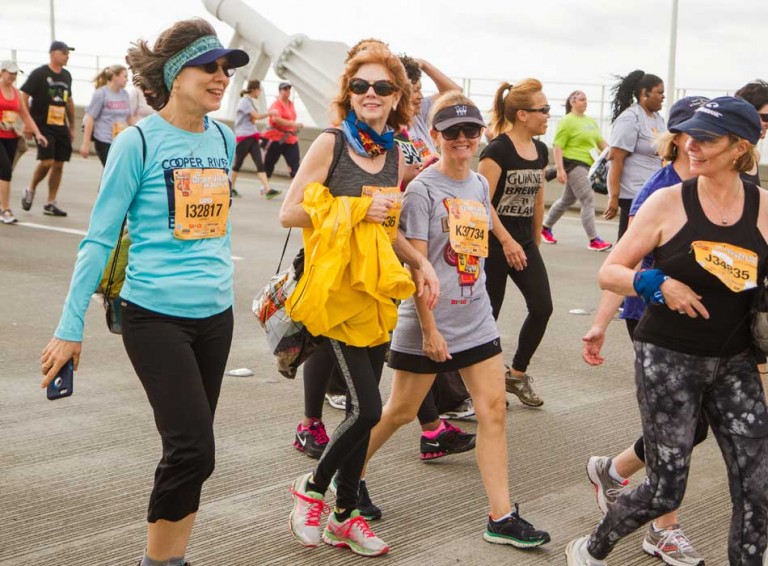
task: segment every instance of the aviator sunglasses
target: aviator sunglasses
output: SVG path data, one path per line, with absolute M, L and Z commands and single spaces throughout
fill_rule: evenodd
M 394 84 L 386 80 L 379 80 L 372 83 L 360 78 L 355 78 L 349 81 L 349 90 L 353 93 L 359 95 L 363 95 L 367 93 L 370 87 L 372 87 L 375 93 L 380 96 L 388 96 L 392 94 L 397 90 Z
M 215 61 L 200 65 L 194 65 L 194 67 L 200 69 L 209 74 L 215 74 L 220 67 L 226 76 L 231 77 L 234 75 L 236 68 L 228 65 L 229 64 L 220 65 Z
M 547 115 L 550 114 L 551 108 L 549 105 L 546 105 L 540 108 L 524 108 L 520 110 L 522 110 L 528 112 L 535 112 Z
M 467 139 L 476 139 L 480 137 L 481 133 L 481 126 L 474 124 L 460 124 L 458 125 L 452 126 L 441 131 L 441 135 L 445 140 L 450 141 L 456 140 L 462 132 Z

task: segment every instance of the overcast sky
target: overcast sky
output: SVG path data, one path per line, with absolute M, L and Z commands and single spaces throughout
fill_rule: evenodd
M 377 37 L 389 42 L 393 50 L 428 59 L 451 76 L 494 79 L 487 88 L 503 79 L 515 80 L 531 75 L 550 83 L 568 83 L 550 90 L 563 90 L 586 83 L 611 83 L 613 74 L 624 74 L 638 68 L 667 78 L 672 0 L 544 0 L 523 2 L 519 0 L 388 0 L 384 2 L 355 2 L 351 0 L 243 0 L 288 34 L 301 33 L 316 39 L 336 40 L 351 44 L 363 37 Z M 679 0 L 679 15 L 676 86 L 703 93 L 705 89 L 732 91 L 753 78 L 768 78 L 765 61 L 768 0 Z M 228 43 L 233 31 L 208 13 L 201 0 L 55 0 L 57 38 L 77 47 L 75 65 L 88 54 L 111 55 L 119 60 L 130 42 L 140 37 L 151 39 L 174 20 L 202 16 L 215 24 L 223 43 Z M 48 0 L 2 0 L 0 24 L 0 57 L 7 57 L 9 48 L 19 49 L 19 60 L 40 64 L 50 41 Z

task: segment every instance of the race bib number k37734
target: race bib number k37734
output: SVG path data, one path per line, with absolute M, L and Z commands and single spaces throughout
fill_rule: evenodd
M 395 241 L 399 224 L 399 220 L 401 212 L 403 194 L 399 187 L 388 187 L 362 186 L 362 195 L 367 196 L 374 197 L 381 194 L 393 202 L 393 206 L 389 209 L 388 216 L 382 224 L 391 242 Z
M 189 240 L 221 237 L 226 234 L 230 194 L 229 181 L 226 172 L 221 169 L 175 169 L 173 173 L 175 208 L 174 236 L 178 239 Z
M 478 201 L 459 199 L 445 199 L 448 210 L 449 226 L 449 237 L 451 245 L 457 253 L 483 257 L 488 257 L 489 231 L 488 213 L 484 204 Z
M 691 246 L 697 263 L 708 272 L 716 277 L 732 291 L 739 292 L 756 287 L 757 281 L 758 256 L 754 251 L 728 244 L 708 241 L 694 241 Z

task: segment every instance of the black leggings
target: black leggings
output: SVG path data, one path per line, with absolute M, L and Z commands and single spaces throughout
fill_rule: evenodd
M 111 145 L 111 143 L 105 143 L 95 139 L 94 142 L 97 155 L 102 165 L 105 166 L 107 158 Z
M 292 144 L 271 141 L 268 145 L 264 159 L 264 169 L 268 177 L 272 176 L 275 166 L 281 155 L 283 156 L 290 169 L 290 177 L 293 178 L 298 170 L 300 162 L 300 151 L 298 143 Z
M 629 219 L 629 215 L 632 205 L 633 199 L 629 198 L 619 198 L 619 221 L 618 234 L 617 241 L 621 239 L 628 227 Z
M 325 492 L 334 474 L 338 471 L 337 507 L 343 509 L 354 508 L 357 504 L 360 478 L 367 453 L 371 429 L 381 420 L 382 402 L 378 386 L 383 367 L 387 344 L 368 348 L 350 346 L 335 340 L 323 338 L 321 346 L 329 349 L 347 385 L 349 399 L 346 417 L 333 432 L 314 473 L 312 482 L 321 493 Z
M 417 413 L 418 422 L 422 425 L 434 422 L 439 419 L 440 414 L 455 408 L 470 397 L 470 395 L 458 371 L 437 374 L 430 389 L 424 399 Z
M 235 159 L 232 170 L 236 172 L 239 172 L 247 155 L 250 155 L 254 162 L 259 173 L 264 172 L 265 170 L 262 158 L 259 141 L 256 137 L 252 136 L 240 141 L 236 146 Z
M 504 300 L 507 281 L 507 276 L 514 282 L 524 296 L 528 313 L 519 333 L 518 346 L 512 362 L 513 369 L 521 372 L 525 372 L 544 335 L 548 322 L 553 310 L 550 288 L 546 269 L 538 247 L 533 241 L 522 244 L 527 258 L 527 267 L 520 272 L 509 266 L 499 242 L 492 238 L 488 257 L 485 263 L 486 287 L 492 307 L 494 320 L 498 318 Z
M 13 163 L 16 152 L 18 137 L 12 138 L 0 138 L 0 181 L 11 181 L 12 175 Z
M 213 420 L 232 337 L 233 317 L 231 308 L 217 315 L 201 319 L 173 317 L 154 312 L 122 300 L 122 336 L 126 351 L 144 388 L 153 411 L 156 425 L 162 440 L 162 457 L 156 469 L 154 485 L 150 498 L 147 521 L 153 523 L 160 519 L 178 521 L 198 510 L 202 485 L 215 469 L 215 452 Z

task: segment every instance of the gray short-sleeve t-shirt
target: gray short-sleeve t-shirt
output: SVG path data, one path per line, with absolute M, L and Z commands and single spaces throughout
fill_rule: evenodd
M 411 143 L 415 149 L 417 156 L 409 159 L 409 155 L 406 155 L 406 165 L 413 163 L 420 163 L 426 160 L 425 152 L 432 156 L 436 156 L 437 152 L 430 135 L 430 131 L 428 119 L 434 101 L 429 97 L 425 97 L 422 101 L 419 113 L 414 116 L 412 124 L 408 131 Z
M 651 117 L 636 103 L 622 112 L 613 124 L 609 145 L 626 151 L 630 153 L 625 159 L 620 184 L 620 199 L 633 199 L 651 176 L 661 168 L 662 162 L 655 146 L 656 137 L 667 130 L 664 120 L 657 111 Z
M 113 124 L 120 123 L 125 127 L 131 114 L 129 96 L 125 89 L 121 89 L 115 92 L 105 86 L 96 90 L 86 111 L 94 120 L 93 138 L 103 143 L 111 144 L 113 140 Z
M 251 121 L 251 112 L 257 110 L 254 100 L 249 95 L 244 95 L 239 99 L 236 109 L 236 114 L 234 126 L 234 131 L 237 138 L 249 137 L 259 133 L 257 126 Z
M 490 301 L 485 287 L 484 258 L 479 258 L 479 277 L 470 285 L 461 285 L 456 256 L 450 244 L 448 229 L 448 212 L 443 200 L 447 198 L 460 198 L 483 203 L 488 213 L 489 230 L 491 226 L 489 190 L 486 179 L 473 171 L 462 181 L 451 179 L 433 167 L 423 172 L 409 184 L 404 196 L 400 227 L 407 238 L 428 241 L 428 257 L 440 279 L 441 295 L 438 303 L 433 312 L 437 326 L 447 343 L 449 352 L 456 353 L 487 343 L 499 337 L 499 333 L 493 317 Z M 411 297 L 399 306 L 398 321 L 391 344 L 393 350 L 410 354 L 423 355 L 423 337 L 414 301 Z

